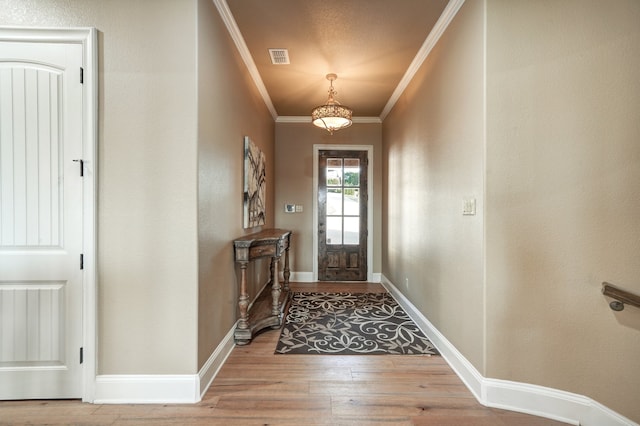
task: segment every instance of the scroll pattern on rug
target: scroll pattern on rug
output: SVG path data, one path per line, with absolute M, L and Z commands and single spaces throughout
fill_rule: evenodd
M 391 295 L 387 293 L 333 293 L 295 292 L 292 296 L 290 305 L 276 350 L 276 354 L 337 354 L 341 355 L 360 354 L 394 354 L 439 355 L 437 350 Z

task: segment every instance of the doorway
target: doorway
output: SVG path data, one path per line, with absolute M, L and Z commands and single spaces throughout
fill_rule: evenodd
M 95 376 L 95 205 L 97 95 L 95 50 L 97 35 L 94 29 L 51 30 L 4 28 L 0 30 L 0 393 L 0 399 L 35 399 L 80 398 L 91 401 Z
M 314 150 L 314 277 L 319 281 L 371 281 L 372 238 L 368 229 L 372 223 L 371 190 L 372 146 L 315 145 Z

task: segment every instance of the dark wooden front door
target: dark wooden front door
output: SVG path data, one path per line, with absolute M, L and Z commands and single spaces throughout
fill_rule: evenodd
M 368 185 L 367 166 L 368 162 L 367 151 L 320 150 L 319 154 L 318 181 L 318 281 L 365 281 L 367 277 L 367 236 L 368 232 L 367 215 Z

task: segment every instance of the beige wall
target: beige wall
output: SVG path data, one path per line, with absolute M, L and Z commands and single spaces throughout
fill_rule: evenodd
M 383 126 L 384 170 L 383 272 L 486 377 L 536 384 L 586 395 L 636 421 L 640 420 L 637 394 L 640 387 L 640 312 L 632 307 L 616 314 L 599 291 L 604 280 L 640 294 L 640 231 L 636 213 L 640 208 L 640 85 L 636 76 L 640 65 L 640 4 L 636 1 L 564 1 L 546 2 L 492 0 L 466 2 Z M 474 217 L 460 217 L 462 196 L 477 195 L 479 214 Z M 482 63 L 486 58 L 486 80 Z
M 313 144 L 356 145 L 373 145 L 373 179 L 369 176 L 370 182 L 373 186 L 373 273 L 381 273 L 381 222 L 382 218 L 381 203 L 382 188 L 381 125 L 360 123 L 339 131 L 331 135 L 327 132 L 313 126 L 309 123 L 276 123 L 275 215 L 277 227 L 292 230 L 292 245 L 290 254 L 291 270 L 295 272 L 313 272 Z M 303 205 L 303 213 L 288 214 L 284 212 L 284 203 Z
M 196 86 L 195 1 L 123 0 L 72 0 L 63 2 L 52 0 L 4 0 L 1 5 L 0 24 L 7 25 L 57 27 L 96 27 L 99 32 L 99 127 L 98 247 L 99 283 L 98 301 L 99 345 L 99 374 L 133 374 L 194 373 L 196 368 L 197 320 L 197 261 Z
M 484 359 L 483 198 L 484 139 L 483 132 L 483 5 L 479 2 L 471 1 L 465 3 L 383 124 L 384 191 L 383 204 L 383 274 L 411 300 L 448 339 L 482 372 Z M 464 197 L 474 197 L 477 202 L 477 213 L 474 217 L 461 215 Z
M 43 1 L 5 1 L 0 24 L 55 27 L 96 27 L 99 32 L 99 211 L 98 215 L 99 269 L 99 374 L 192 374 L 198 371 L 235 323 L 237 306 L 236 274 L 231 241 L 237 237 L 260 229 L 242 229 L 243 137 L 249 135 L 267 155 L 267 226 L 273 226 L 274 170 L 274 124 L 211 1 L 84 1 Z M 266 281 L 266 264 L 251 267 L 251 292 Z
M 243 138 L 246 134 L 262 149 L 267 160 L 266 180 L 267 194 L 267 228 L 274 225 L 273 207 L 274 191 L 274 122 L 240 58 L 234 45 L 211 0 L 198 0 L 198 144 L 199 196 L 198 219 L 199 263 L 198 368 L 201 368 L 235 323 L 238 297 L 232 240 L 246 233 L 256 232 L 260 229 L 243 230 Z M 251 265 L 250 272 L 251 295 L 255 295 L 257 289 L 268 280 L 266 261 L 257 266 Z
M 61 27 L 96 27 L 99 32 L 99 211 L 98 215 L 99 269 L 99 374 L 192 374 L 198 371 L 235 323 L 237 306 L 236 275 L 231 240 L 258 229 L 242 230 L 243 138 L 247 134 L 263 149 L 267 159 L 267 226 L 273 226 L 274 170 L 274 124 L 211 0 L 185 1 L 166 0 L 108 1 L 80 0 L 62 3 L 56 0 L 31 2 L 4 0 L 1 25 Z M 251 294 L 267 280 L 267 265 L 251 266 Z
M 640 313 L 632 308 L 614 314 L 598 290 L 605 279 L 640 294 L 640 230 L 635 219 L 640 208 L 640 88 L 637 77 L 640 54 L 640 3 L 634 0 L 613 2 L 566 0 L 551 2 L 488 0 L 485 14 L 484 1 L 467 1 L 383 125 L 356 125 L 331 136 L 305 124 L 281 124 L 273 125 L 209 1 L 117 0 L 0 0 L 0 24 L 45 27 L 94 26 L 100 31 L 99 220 L 99 374 L 194 374 L 235 321 L 235 277 L 230 240 L 246 232 L 241 226 L 242 137 L 249 134 L 268 155 L 268 225 L 294 229 L 292 269 L 303 273 L 312 271 L 312 145 L 317 144 L 374 144 L 374 272 L 383 272 L 485 376 L 543 385 L 586 395 L 639 422 L 637 391 L 640 387 Z M 462 197 L 477 198 L 478 215 L 462 216 Z M 285 202 L 305 205 L 304 214 L 287 215 L 282 211 Z M 251 274 L 259 283 L 265 276 L 263 264 Z
M 617 314 L 609 309 L 608 302 L 600 293 L 602 281 L 608 281 L 640 294 L 640 227 L 637 220 L 640 209 L 640 89 L 640 2 L 634 0 L 596 1 L 570 0 L 545 2 L 489 0 L 487 12 L 487 258 L 487 374 L 492 377 L 542 385 L 586 395 L 631 418 L 640 422 L 640 309 L 629 308 Z

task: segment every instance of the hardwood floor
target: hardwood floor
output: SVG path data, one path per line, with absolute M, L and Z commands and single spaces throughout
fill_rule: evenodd
M 558 425 L 562 423 L 542 418 L 484 407 L 479 404 L 441 357 L 384 355 L 361 356 L 311 355 L 275 355 L 274 351 L 280 330 L 269 330 L 257 336 L 249 346 L 236 346 L 200 403 L 187 405 L 95 405 L 72 401 L 0 401 L 0 425 L 34 424 L 125 425 L 362 425 L 368 424 L 462 426 L 527 426 Z M 292 289 L 299 291 L 328 291 L 385 292 L 378 284 L 292 284 Z

